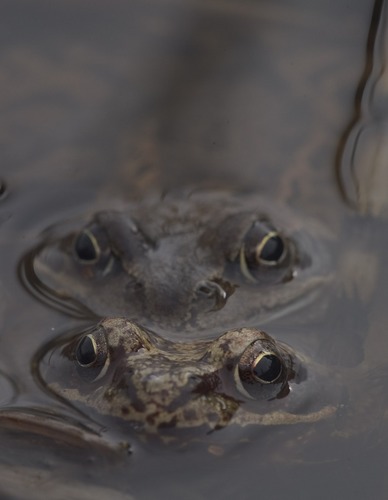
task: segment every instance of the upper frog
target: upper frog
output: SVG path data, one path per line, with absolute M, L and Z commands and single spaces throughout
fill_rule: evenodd
M 324 387 L 320 387 L 317 399 L 317 376 L 308 373 L 301 358 L 287 346 L 274 340 L 267 334 L 257 329 L 245 328 L 226 332 L 214 340 L 182 343 L 167 341 L 125 319 L 118 318 L 104 320 L 90 329 L 47 345 L 40 357 L 40 376 L 50 391 L 88 415 L 111 431 L 123 430 L 126 437 L 133 428 L 139 434 L 175 437 L 183 430 L 188 434 L 203 434 L 232 425 L 276 425 L 318 421 L 335 413 L 334 405 L 325 404 Z
M 103 211 L 96 214 L 80 228 L 60 237 L 55 232 L 27 258 L 34 273 L 27 273 L 35 286 L 46 295 L 61 299 L 72 299 L 99 316 L 125 316 L 163 332 L 205 331 L 210 337 L 221 330 L 241 326 L 241 321 L 249 322 L 297 303 L 327 277 L 328 265 L 327 255 L 321 245 L 326 236 L 320 227 L 306 218 L 299 217 L 283 206 L 256 195 L 236 195 L 211 191 L 149 199 L 130 206 L 125 211 Z

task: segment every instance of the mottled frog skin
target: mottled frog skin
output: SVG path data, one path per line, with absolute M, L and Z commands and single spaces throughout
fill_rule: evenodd
M 49 391 L 110 429 L 123 429 L 126 437 L 132 429 L 138 434 L 173 438 L 185 431 L 189 434 L 201 435 L 233 425 L 276 425 L 315 422 L 333 415 L 336 411 L 335 406 L 325 403 L 322 386 L 317 399 L 317 378 L 308 373 L 301 359 L 287 346 L 274 340 L 264 332 L 250 328 L 228 331 L 212 341 L 177 343 L 167 341 L 123 318 L 105 319 L 91 329 L 47 347 L 40 360 L 40 376 Z
M 104 211 L 96 214 L 81 227 L 59 238 L 57 228 L 36 251 L 27 257 L 36 286 L 44 295 L 61 300 L 72 299 L 100 317 L 111 316 L 125 316 L 168 336 L 194 331 L 210 338 L 221 331 L 254 322 L 296 307 L 324 282 L 328 279 L 328 257 L 324 242 L 329 240 L 325 231 L 307 218 L 295 216 L 289 209 L 256 195 L 234 195 L 229 193 L 209 191 L 170 195 L 164 198 L 151 198 L 120 211 Z

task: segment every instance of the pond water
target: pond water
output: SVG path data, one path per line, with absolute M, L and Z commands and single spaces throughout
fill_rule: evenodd
M 1 147 L 0 222 L 1 261 L 0 266 L 0 405 L 23 416 L 20 421 L 3 415 L 1 428 L 0 487 L 1 498 L 142 498 L 249 498 L 256 496 L 297 499 L 386 497 L 387 429 L 386 411 L 388 376 L 386 364 L 387 276 L 382 260 L 387 246 L 387 171 L 384 167 L 387 110 L 385 105 L 386 15 L 384 2 L 339 0 L 335 3 L 281 0 L 277 2 L 250 0 L 173 0 L 15 1 L 3 0 L 0 24 L 0 143 Z M 179 450 L 145 445 L 133 438 L 129 448 L 118 453 L 98 438 L 83 442 L 82 432 L 69 431 L 76 416 L 36 384 L 34 356 L 47 342 L 75 328 L 83 328 L 91 320 L 74 317 L 37 300 L 20 277 L 20 261 L 40 240 L 48 227 L 107 208 L 121 207 L 151 194 L 183 189 L 218 188 L 263 193 L 317 220 L 333 234 L 333 265 L 338 279 L 324 294 L 299 309 L 259 324 L 273 336 L 305 352 L 327 368 L 327 384 L 331 383 L 330 372 L 341 373 L 352 402 L 350 412 L 344 399 L 344 416 L 315 425 L 251 428 L 236 436 L 226 430 L 228 446 L 208 444 Z M 47 406 L 62 419 L 56 419 L 38 412 Z

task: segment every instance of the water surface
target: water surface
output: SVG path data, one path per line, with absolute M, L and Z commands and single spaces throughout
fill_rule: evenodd
M 4 375 L 2 406 L 58 405 L 37 387 L 31 373 L 31 357 L 46 341 L 84 323 L 40 303 L 22 287 L 16 271 L 21 257 L 39 241 L 41 232 L 50 225 L 155 192 L 190 186 L 250 189 L 284 201 L 328 226 L 338 242 L 338 262 L 343 262 L 337 306 L 318 304 L 264 326 L 271 334 L 322 358 L 322 363 L 355 366 L 363 356 L 373 369 L 387 361 L 386 321 L 387 279 L 383 264 L 388 235 L 385 229 L 384 187 L 376 202 L 370 186 L 361 193 L 382 210 L 358 210 L 351 182 L 343 182 L 341 198 L 336 174 L 353 170 L 343 155 L 353 136 L 355 98 L 363 74 L 376 80 L 374 72 L 365 73 L 367 40 L 371 38 L 367 60 L 384 75 L 386 52 L 380 48 L 385 36 L 382 3 L 366 1 L 311 2 L 228 0 L 198 1 L 150 0 L 81 2 L 77 0 L 5 2 L 2 7 L 0 64 L 0 138 L 4 192 L 0 198 L 1 371 Z M 260 429 L 247 433 L 248 443 L 233 447 L 221 456 L 201 451 L 151 450 L 134 441 L 131 453 L 114 461 L 97 448 L 79 453 L 82 469 L 78 466 L 74 444 L 39 437 L 42 432 L 28 430 L 3 428 L 0 461 L 0 491 L 9 498 L 31 498 L 31 484 L 41 496 L 77 498 L 83 483 L 81 498 L 132 495 L 136 498 L 249 498 L 260 495 L 269 498 L 386 498 L 386 421 L 381 410 L 385 371 L 380 378 L 370 377 L 356 394 L 362 403 L 364 394 L 373 394 L 363 419 L 351 423 L 361 429 L 338 441 L 324 438 L 334 431 L 328 422 L 309 439 L 309 429 Z M 384 84 L 378 84 L 363 108 L 362 123 L 368 124 L 369 144 L 384 144 L 386 110 L 378 106 L 384 95 Z M 370 283 L 368 287 L 345 285 L 355 269 L 361 270 L 356 283 Z M 356 179 L 360 185 L 375 167 L 363 167 Z M 368 148 L 361 146 L 357 157 L 371 158 Z M 378 179 L 387 179 L 383 167 L 378 168 Z M 376 15 L 371 29 L 372 9 Z

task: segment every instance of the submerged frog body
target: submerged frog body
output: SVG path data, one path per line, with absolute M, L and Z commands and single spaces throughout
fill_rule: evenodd
M 27 276 L 44 295 L 61 300 L 71 299 L 84 306 L 98 316 L 125 316 L 165 333 L 183 333 L 187 330 L 203 331 L 210 337 L 222 330 L 241 326 L 241 321 L 250 322 L 297 305 L 328 278 L 328 257 L 320 245 L 327 236 L 321 228 L 307 219 L 300 219 L 286 208 L 255 195 L 235 195 L 218 192 L 199 192 L 184 196 L 172 196 L 161 199 L 150 199 L 121 211 L 107 211 L 98 213 L 83 227 L 60 238 L 53 236 L 25 260 L 31 271 Z
M 286 345 L 276 342 L 268 335 L 260 330 L 246 328 L 229 331 L 212 341 L 200 341 L 188 343 L 174 343 L 142 329 L 127 319 L 105 319 L 95 327 L 55 345 L 48 345 L 40 358 L 40 378 L 51 392 L 112 430 L 123 429 L 126 436 L 134 428 L 138 434 L 173 438 L 180 432 L 203 435 L 230 425 L 275 425 L 314 422 L 332 415 L 337 411 L 334 406 L 325 402 L 322 387 L 317 398 L 316 378 L 308 374 L 299 357 Z M 301 398 L 299 386 L 303 387 Z

